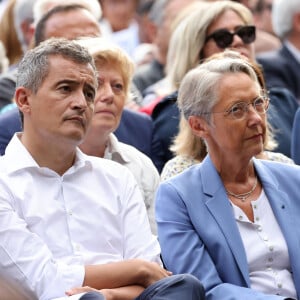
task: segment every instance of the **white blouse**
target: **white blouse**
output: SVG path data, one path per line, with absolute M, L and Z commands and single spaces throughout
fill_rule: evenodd
M 254 222 L 251 222 L 243 211 L 237 206 L 232 204 L 235 217 L 241 236 L 244 246 L 248 263 L 251 288 L 267 294 L 274 294 L 292 298 L 296 298 L 296 292 L 292 276 L 288 251 L 287 245 L 283 235 L 275 217 L 269 202 L 263 190 L 258 199 L 251 202 L 254 216 Z

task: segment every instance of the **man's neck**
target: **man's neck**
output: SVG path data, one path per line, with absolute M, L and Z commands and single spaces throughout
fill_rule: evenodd
M 45 167 L 50 169 L 56 172 L 57 174 L 62 175 L 73 165 L 76 157 L 76 146 L 73 145 L 67 146 L 63 143 L 56 142 L 54 145 L 50 142 L 45 143 L 37 142 L 33 139 L 29 139 L 27 135 L 23 133 L 20 139 L 23 144 L 29 152 L 33 158 L 40 167 Z

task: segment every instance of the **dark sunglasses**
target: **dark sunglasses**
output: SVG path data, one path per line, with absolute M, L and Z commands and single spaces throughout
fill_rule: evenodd
M 211 39 L 213 39 L 218 47 L 222 49 L 224 49 L 228 47 L 232 44 L 234 36 L 234 35 L 238 35 L 240 37 L 244 44 L 249 44 L 255 41 L 256 35 L 256 30 L 255 26 L 241 26 L 232 33 L 228 30 L 226 29 L 222 29 L 218 30 L 207 36 L 205 42 L 206 42 Z

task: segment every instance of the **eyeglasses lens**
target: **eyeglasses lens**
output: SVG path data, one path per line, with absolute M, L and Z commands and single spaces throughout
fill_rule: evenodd
M 219 48 L 224 49 L 228 47 L 232 44 L 234 35 L 238 35 L 242 40 L 244 44 L 249 44 L 255 41 L 256 35 L 255 26 L 243 26 L 238 29 L 233 33 L 227 30 L 222 29 L 215 32 L 210 35 L 206 38 L 206 42 L 207 41 L 211 38 L 213 39 Z
M 252 105 L 256 112 L 260 114 L 265 114 L 269 106 L 269 100 L 268 98 L 264 98 L 260 97 L 256 99 L 251 103 L 241 102 L 234 105 L 228 112 L 236 119 L 243 119 L 246 115 L 248 111 L 249 107 L 249 105 Z

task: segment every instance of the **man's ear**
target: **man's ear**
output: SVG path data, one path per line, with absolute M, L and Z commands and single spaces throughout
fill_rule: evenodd
M 193 134 L 204 139 L 208 136 L 209 132 L 209 126 L 206 120 L 205 121 L 202 117 L 196 116 L 191 116 L 188 118 L 188 122 L 190 127 L 193 132 Z
M 31 94 L 31 92 L 29 89 L 22 87 L 18 87 L 16 90 L 14 99 L 16 104 L 21 112 L 25 113 L 29 113 L 30 111 L 30 102 L 29 98 Z

